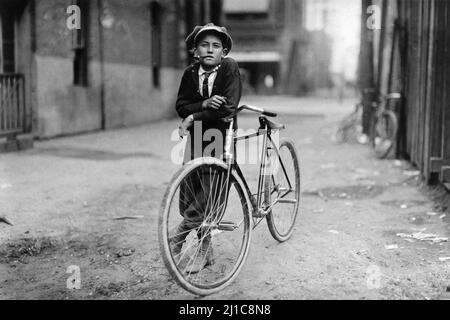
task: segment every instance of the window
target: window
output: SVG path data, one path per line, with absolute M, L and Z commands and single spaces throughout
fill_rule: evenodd
M 0 22 L 0 72 L 7 73 L 15 73 L 15 27 L 14 14 L 3 9 L 2 11 L 1 9 Z
M 76 0 L 74 4 L 80 7 L 80 29 L 73 29 L 73 48 L 74 52 L 73 71 L 74 79 L 73 77 L 73 82 L 75 86 L 88 86 L 88 57 L 87 53 L 88 35 L 89 9 L 89 0 Z
M 151 32 L 152 68 L 153 87 L 158 88 L 160 87 L 160 78 L 161 58 L 162 52 L 161 54 L 162 22 L 162 18 L 163 10 L 161 6 L 158 2 L 155 1 L 150 3 L 151 19 Z

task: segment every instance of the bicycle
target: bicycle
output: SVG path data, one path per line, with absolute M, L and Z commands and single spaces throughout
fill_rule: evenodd
M 178 170 L 167 187 L 161 206 L 159 216 L 159 240 L 161 253 L 165 265 L 171 275 L 180 286 L 191 293 L 203 296 L 218 292 L 233 282 L 242 268 L 247 256 L 251 240 L 252 231 L 262 220 L 266 219 L 270 233 L 279 243 L 288 240 L 292 235 L 300 203 L 300 166 L 293 141 L 281 138 L 278 147 L 272 138 L 272 131 L 285 129 L 284 125 L 271 121 L 266 117 L 276 117 L 277 114 L 263 109 L 249 106 L 242 106 L 226 119 L 229 125 L 225 141 L 224 160 L 211 157 L 198 158 L 191 161 Z M 260 163 L 257 192 L 253 195 L 239 166 L 233 162 L 233 147 L 236 142 L 261 136 L 263 140 L 262 149 L 259 159 Z M 259 129 L 256 133 L 238 136 L 232 130 L 234 122 L 233 117 L 245 109 L 259 113 Z M 182 219 L 181 211 L 185 213 L 190 210 L 200 214 L 201 218 L 183 234 L 174 232 Z M 209 253 L 214 252 L 215 261 L 197 272 L 191 272 L 190 268 L 205 249 Z M 179 238 L 183 248 L 175 250 L 175 246 L 180 245 Z M 209 259 L 207 254 L 201 259 Z
M 396 114 L 391 110 L 387 109 L 387 104 L 390 100 L 399 99 L 402 97 L 400 93 L 391 93 L 384 96 L 380 96 L 378 101 L 372 103 L 373 110 L 371 122 L 370 139 L 371 145 L 377 158 L 382 159 L 387 157 L 393 148 L 397 140 L 398 126 L 398 120 Z

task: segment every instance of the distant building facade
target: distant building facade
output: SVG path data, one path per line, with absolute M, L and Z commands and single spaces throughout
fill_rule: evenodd
M 313 91 L 318 88 L 328 85 L 329 75 L 329 66 L 331 59 L 331 49 L 330 42 L 325 33 L 317 31 L 313 32 L 308 32 L 305 27 L 306 0 L 254 0 L 250 1 L 232 0 L 223 0 L 222 20 L 224 25 L 229 29 L 235 44 L 231 56 L 236 59 L 243 71 L 244 85 L 248 92 L 266 93 L 285 93 L 302 95 Z

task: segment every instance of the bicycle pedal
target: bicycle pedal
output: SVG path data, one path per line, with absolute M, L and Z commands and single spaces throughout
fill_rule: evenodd
M 229 221 L 221 221 L 218 225 L 218 230 L 225 231 L 233 231 L 238 228 L 238 225 L 236 223 Z

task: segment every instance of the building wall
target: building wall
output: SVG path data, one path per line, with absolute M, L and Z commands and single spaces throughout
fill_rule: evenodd
M 36 84 L 36 97 L 35 111 L 37 115 L 37 127 L 34 131 L 38 137 L 48 137 L 100 129 L 101 120 L 100 103 L 100 76 L 98 64 L 99 57 L 98 38 L 94 36 L 90 39 L 88 55 L 90 63 L 88 67 L 89 73 L 89 87 L 78 87 L 73 85 L 73 62 L 72 37 L 71 32 L 66 26 L 67 15 L 66 10 L 71 2 L 63 0 L 55 0 L 51 1 L 39 0 L 35 3 L 36 31 L 36 44 L 35 63 L 36 75 L 34 80 Z M 91 20 L 95 16 L 91 14 Z
M 179 61 L 168 52 L 177 50 L 177 12 L 173 1 L 165 1 L 164 20 L 162 27 L 161 66 L 159 87 L 153 86 L 152 59 L 152 39 L 149 1 L 141 0 L 112 0 L 90 1 L 88 55 L 88 86 L 84 87 L 73 85 L 73 66 L 74 52 L 72 48 L 72 33 L 66 26 L 66 21 L 69 16 L 66 12 L 67 7 L 73 2 L 69 0 L 35 0 L 36 46 L 34 60 L 35 77 L 30 80 L 35 82 L 35 92 L 30 94 L 30 99 L 34 100 L 33 107 L 36 117 L 35 135 L 39 137 L 49 137 L 102 129 L 102 118 L 106 129 L 145 123 L 174 115 L 174 103 L 181 73 Z M 100 28 L 98 16 L 104 23 Z M 102 102 L 105 109 L 102 113 Z
M 105 63 L 104 67 L 105 89 L 106 127 L 118 127 L 147 122 L 151 120 L 160 119 L 173 114 L 174 102 L 176 97 L 178 82 L 181 76 L 176 63 L 167 52 L 174 51 L 173 43 L 177 44 L 176 37 L 176 29 L 166 30 L 166 25 L 176 23 L 174 9 L 170 7 L 166 8 L 164 15 L 170 18 L 162 29 L 162 52 L 168 54 L 162 54 L 161 65 L 161 82 L 160 87 L 153 86 L 151 37 L 150 26 L 150 10 L 147 1 L 136 1 L 126 2 L 118 0 L 109 0 L 104 2 L 104 7 L 114 19 L 113 25 L 103 30 L 104 38 L 103 42 Z

